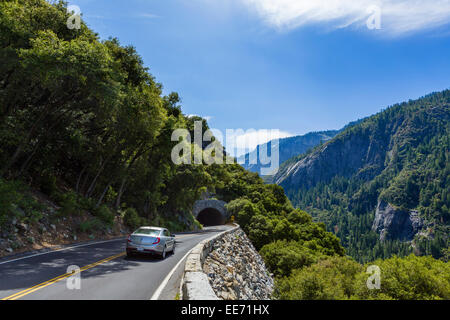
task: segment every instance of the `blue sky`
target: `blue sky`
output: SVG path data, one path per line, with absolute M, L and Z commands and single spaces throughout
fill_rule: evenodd
M 284 135 L 302 134 L 312 131 L 341 128 L 350 121 L 373 114 L 390 105 L 450 87 L 450 0 L 381 0 L 377 1 L 323 0 L 164 0 L 75 0 L 68 3 L 80 7 L 84 20 L 104 39 L 111 36 L 119 38 L 122 44 L 135 46 L 156 79 L 163 84 L 166 92 L 177 91 L 182 97 L 183 113 L 208 117 L 210 126 L 224 131 L 228 128 L 280 129 Z M 367 8 L 374 4 L 380 9 L 381 29 L 367 29 L 366 20 L 373 15 Z

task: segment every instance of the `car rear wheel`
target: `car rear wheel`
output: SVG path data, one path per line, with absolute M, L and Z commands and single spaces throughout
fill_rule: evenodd
M 160 257 L 162 260 L 166 258 L 166 247 L 164 247 L 163 251 L 160 256 Z

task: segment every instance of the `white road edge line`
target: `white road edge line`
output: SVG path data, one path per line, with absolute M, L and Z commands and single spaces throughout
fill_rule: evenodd
M 194 245 L 193 249 L 192 247 L 175 266 L 169 273 L 154 293 L 150 299 L 151 300 L 158 300 L 162 292 L 166 286 L 170 279 L 174 273 L 178 268 L 180 265 L 186 258 L 191 252 L 195 247 Z
M 51 250 L 47 252 L 44 252 L 27 256 L 15 259 L 9 260 L 4 262 L 0 262 L 0 265 L 17 261 L 34 257 L 38 256 L 67 250 L 82 247 L 99 244 L 110 242 L 118 241 L 122 241 L 126 238 L 122 238 L 118 239 L 108 240 L 78 245 L 65 248 L 63 248 L 56 250 Z

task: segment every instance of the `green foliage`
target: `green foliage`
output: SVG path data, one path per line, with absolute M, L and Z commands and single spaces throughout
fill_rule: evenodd
M 356 290 L 357 285 L 356 276 L 363 271 L 363 267 L 355 261 L 345 257 L 331 257 L 305 268 L 294 270 L 291 276 L 280 279 L 277 282 L 276 297 L 285 300 L 341 300 L 351 298 Z
M 120 45 L 117 39 L 102 40 L 82 22 L 81 30 L 71 30 L 66 27 L 68 15 L 65 2 L 50 2 L 43 0 L 0 1 L 0 4 L 0 138 L 0 177 L 11 179 L 19 177 L 32 182 L 46 194 L 61 201 L 64 214 L 76 214 L 80 208 L 95 213 L 97 207 L 105 204 L 118 210 L 121 206 L 138 208 L 138 215 L 144 219 L 154 219 L 160 215 L 175 219 L 177 215 L 188 216 L 194 202 L 206 188 L 214 188 L 215 181 L 209 172 L 224 170 L 201 165 L 177 166 L 171 162 L 171 151 L 175 143 L 169 138 L 176 128 L 193 129 L 193 119 L 184 116 L 179 105 L 180 98 L 176 92 L 162 96 L 162 85 L 156 82 L 133 47 Z M 73 194 L 58 196 L 56 181 L 67 190 L 72 190 L 78 195 L 77 200 Z M 99 213 L 103 220 L 110 221 L 110 215 Z
M 114 221 L 115 215 L 106 205 L 102 205 L 94 210 L 92 213 L 93 215 L 99 219 L 104 223 L 109 226 L 112 226 Z
M 78 230 L 83 233 L 89 233 L 103 230 L 104 228 L 104 223 L 98 218 L 95 217 L 80 223 Z
M 264 260 L 266 265 L 275 276 L 280 276 L 282 277 L 289 276 L 294 269 L 300 269 L 316 262 L 323 256 L 312 250 L 307 247 L 303 246 L 301 242 L 290 241 L 286 240 L 278 240 L 266 245 L 261 248 L 260 253 Z
M 166 222 L 167 223 L 163 224 L 166 228 L 172 232 L 178 232 L 186 230 L 186 226 L 185 225 L 181 223 L 171 219 L 172 220 L 166 220 Z
M 59 204 L 61 207 L 58 213 L 62 215 L 62 216 L 77 215 L 81 214 L 81 209 L 78 198 L 80 197 L 75 193 L 76 192 L 71 191 L 66 193 L 59 196 Z
M 17 221 L 30 222 L 34 222 L 40 219 L 42 216 L 41 212 L 44 208 L 44 206 L 38 203 L 30 194 L 27 186 L 23 183 L 19 181 L 6 181 L 0 178 L 0 227 L 7 228 L 11 220 L 16 217 Z
M 265 216 L 261 215 L 256 215 L 251 218 L 250 223 L 243 230 L 248 230 L 248 235 L 254 246 L 258 249 L 271 242 L 276 240 L 273 236 L 273 225 L 271 219 Z M 237 223 L 240 223 L 239 219 Z
M 127 208 L 124 215 L 124 223 L 129 227 L 132 229 L 135 229 L 139 227 L 141 223 L 141 220 L 137 212 L 134 208 Z
M 251 202 L 250 200 L 246 199 L 239 198 L 234 200 L 230 202 L 226 205 L 227 211 L 234 215 L 241 225 L 242 226 L 247 226 L 250 222 L 253 216 L 257 215 L 259 212 L 257 205 Z
M 435 259 L 429 256 L 425 257 L 420 257 L 412 255 L 402 258 L 395 256 L 386 260 L 377 260 L 363 266 L 346 257 L 336 257 L 328 258 L 310 266 L 295 270 L 290 276 L 278 279 L 276 293 L 279 299 L 334 299 L 338 300 L 349 299 L 406 300 L 449 299 L 450 293 L 450 264 Z M 381 269 L 380 282 L 380 289 L 368 289 L 367 283 L 370 273 L 366 273 L 368 265 L 376 265 Z
M 226 207 L 229 213 L 235 217 L 237 222 L 246 233 L 256 248 L 261 250 L 272 271 L 276 274 L 289 274 L 292 267 L 312 263 L 317 258 L 326 255 L 343 255 L 344 251 L 339 239 L 331 233 L 326 231 L 324 225 L 313 222 L 311 216 L 302 210 L 294 209 L 285 195 L 282 188 L 276 185 L 265 185 L 262 180 L 250 176 L 251 181 L 241 188 L 241 196 L 229 202 Z M 234 180 L 245 181 L 249 176 L 244 170 L 239 175 L 236 169 L 230 182 L 224 181 L 230 185 L 238 185 Z M 280 244 L 280 252 L 276 253 L 276 246 Z M 228 185 L 224 184 L 223 189 L 227 190 Z M 269 258 L 274 254 L 276 258 Z M 283 248 L 288 242 L 288 246 Z
M 54 175 L 50 174 L 45 174 L 41 176 L 41 178 L 39 182 L 41 191 L 45 194 L 49 195 L 50 196 L 55 196 L 58 190 L 56 183 L 56 178 Z
M 196 220 L 194 220 L 194 229 L 192 229 L 192 231 L 201 230 L 203 229 L 203 225 L 199 222 Z
M 450 263 L 437 260 L 429 256 L 418 257 L 412 254 L 406 257 L 400 258 L 395 256 L 386 260 L 377 260 L 371 263 L 380 267 L 381 271 L 381 286 L 380 290 L 368 290 L 366 286 L 362 285 L 368 276 L 359 275 L 359 283 L 357 296 L 362 299 L 383 299 L 416 300 L 441 299 L 450 300 Z

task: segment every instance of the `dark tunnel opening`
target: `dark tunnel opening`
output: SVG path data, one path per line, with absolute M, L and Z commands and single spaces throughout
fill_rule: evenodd
M 221 213 L 217 210 L 213 208 L 207 208 L 203 210 L 198 214 L 197 219 L 203 226 L 212 226 L 221 225 L 225 223 L 224 219 Z

